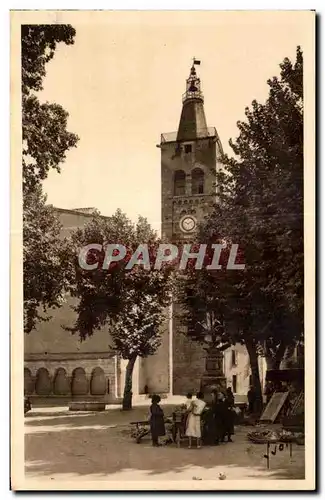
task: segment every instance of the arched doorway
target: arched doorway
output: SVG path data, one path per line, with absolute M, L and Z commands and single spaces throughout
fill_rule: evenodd
M 33 394 L 35 386 L 34 385 L 33 376 L 32 378 L 31 372 L 28 368 L 24 368 L 24 393 L 25 395 L 29 395 Z
M 70 393 L 70 387 L 69 382 L 66 371 L 64 368 L 61 367 L 57 369 L 54 379 L 53 387 L 53 391 L 55 395 L 66 395 Z
M 104 395 L 106 392 L 106 384 L 105 375 L 103 369 L 99 367 L 96 367 L 92 372 L 90 386 L 90 391 L 92 395 Z
M 85 371 L 83 368 L 79 367 L 74 370 L 72 374 L 71 389 L 72 395 L 84 395 L 88 394 L 88 382 Z
M 52 384 L 50 376 L 48 370 L 45 368 L 41 368 L 37 371 L 36 378 L 36 394 L 46 396 L 50 394 L 52 390 Z

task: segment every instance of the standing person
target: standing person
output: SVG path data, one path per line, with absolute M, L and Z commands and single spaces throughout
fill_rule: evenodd
M 159 446 L 159 436 L 165 436 L 165 431 L 164 414 L 162 409 L 159 405 L 161 399 L 159 395 L 152 395 L 152 403 L 150 407 L 150 427 L 152 439 L 152 446 Z
M 189 415 L 191 407 L 193 400 L 193 395 L 192 393 L 188 393 L 186 397 L 185 406 L 186 412 L 183 416 L 182 421 L 182 427 L 181 425 L 182 430 L 181 435 L 184 436 L 187 426 L 187 422 Z
M 230 408 L 230 405 L 233 409 L 235 402 L 235 398 L 231 388 L 229 386 L 226 391 L 226 400 Z
M 211 396 L 212 394 L 212 402 L 208 405 L 208 409 L 204 412 L 204 420 L 202 428 L 202 440 L 203 444 L 212 445 L 217 444 L 217 431 L 215 419 L 215 409 L 217 397 L 217 391 L 213 390 Z
M 225 427 L 226 415 L 225 411 L 224 398 L 223 394 L 217 391 L 213 391 L 213 402 L 212 406 L 213 416 L 213 424 L 214 428 L 211 437 L 213 441 L 213 444 L 218 445 L 220 441 L 224 440 L 225 431 Z
M 193 397 L 192 393 L 187 393 L 185 402 L 175 409 L 173 413 L 173 440 L 180 446 L 180 439 L 184 436 L 186 428 L 187 420 L 189 412 L 192 402 L 192 397 Z
M 248 406 L 248 412 L 249 414 L 253 414 L 254 412 L 256 400 L 256 393 L 253 386 L 251 384 L 249 390 L 247 394 Z
M 203 400 L 204 396 L 202 392 L 198 392 L 195 400 L 192 401 L 189 411 L 189 415 L 187 420 L 186 429 L 186 435 L 189 439 L 189 449 L 192 445 L 192 438 L 196 438 L 197 442 L 197 448 L 201 448 L 201 416 L 206 404 Z
M 234 396 L 230 387 L 228 387 L 226 393 L 225 405 L 226 409 L 225 416 L 226 416 L 225 423 L 225 431 L 224 438 L 227 437 L 228 442 L 232 442 L 231 436 L 234 434 L 234 421 L 235 417 L 234 406 L 235 400 Z
M 218 402 L 216 410 L 217 410 L 216 415 L 216 422 L 218 426 L 219 431 L 218 433 L 220 442 L 224 442 L 225 438 L 227 434 L 228 426 L 228 404 L 227 404 L 225 395 L 222 391 L 217 394 L 217 400 Z

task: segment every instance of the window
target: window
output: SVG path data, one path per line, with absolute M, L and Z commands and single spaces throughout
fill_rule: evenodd
M 185 172 L 181 170 L 177 170 L 174 175 L 174 194 L 175 196 L 184 195 L 185 193 L 185 185 L 186 179 Z
M 232 350 L 231 353 L 231 361 L 232 367 L 237 366 L 237 354 L 236 350 Z
M 191 174 L 192 194 L 203 194 L 204 192 L 204 174 L 203 170 L 199 168 L 195 168 L 192 172 Z
M 232 387 L 233 393 L 237 393 L 237 375 L 233 375 L 232 378 Z
M 185 153 L 187 154 L 192 152 L 192 145 L 190 144 L 186 144 L 185 147 Z

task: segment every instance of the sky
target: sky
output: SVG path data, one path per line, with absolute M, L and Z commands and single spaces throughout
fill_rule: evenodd
M 57 207 L 69 209 L 94 206 L 104 215 L 109 215 L 120 207 L 133 221 L 140 214 L 146 217 L 155 229 L 160 230 L 161 183 L 159 142 L 161 133 L 176 131 L 179 123 L 183 94 L 193 57 L 202 60 L 198 69 L 205 101 L 205 112 L 208 126 L 216 127 L 225 152 L 232 153 L 227 141 L 238 136 L 237 121 L 245 119 L 245 107 L 250 105 L 253 99 L 264 102 L 268 93 L 267 79 L 279 74 L 279 65 L 285 56 L 294 60 L 297 45 L 309 44 L 310 30 L 306 29 L 306 12 L 281 11 L 175 12 L 65 12 L 57 13 L 55 21 L 72 24 L 76 30 L 75 44 L 71 46 L 59 45 L 52 60 L 48 65 L 40 100 L 60 103 L 69 113 L 68 130 L 78 134 L 80 140 L 76 148 L 69 151 L 61 173 L 51 172 L 43 185 L 50 203 Z

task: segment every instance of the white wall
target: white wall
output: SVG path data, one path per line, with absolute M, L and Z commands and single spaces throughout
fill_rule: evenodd
M 231 347 L 224 352 L 224 373 L 227 380 L 227 387 L 233 387 L 233 376 L 236 376 L 237 380 L 237 385 L 236 392 L 234 391 L 235 395 L 237 395 L 237 400 L 241 400 L 246 401 L 246 397 L 249 387 L 250 376 L 251 372 L 248 354 L 245 345 L 237 344 Z M 264 381 L 266 370 L 266 364 L 264 358 L 259 357 L 259 368 L 262 390 L 264 387 Z M 233 364 L 233 358 L 232 351 L 235 351 L 235 364 Z

